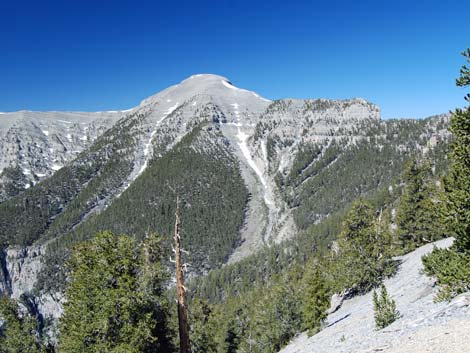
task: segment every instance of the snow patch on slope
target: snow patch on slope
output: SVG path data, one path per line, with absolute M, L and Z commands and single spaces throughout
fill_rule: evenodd
M 168 109 L 165 114 L 159 122 L 158 120 L 158 124 L 162 121 L 169 115 L 178 107 L 179 103 L 177 102 L 176 101 L 175 105 L 169 108 Z
M 268 195 L 268 185 L 265 178 L 263 174 L 253 159 L 250 152 L 248 147 L 247 142 L 249 135 L 245 134 L 238 126 L 238 131 L 236 135 L 239 141 L 238 144 L 242 153 L 248 164 L 252 169 L 258 177 L 260 181 L 264 188 L 264 198 L 265 202 L 268 206 L 273 204 L 273 202 Z
M 249 93 L 262 100 L 266 102 L 271 102 L 271 100 L 266 99 L 260 96 L 254 92 L 247 90 L 239 88 L 235 86 L 229 82 L 225 80 L 221 80 L 221 83 L 226 87 L 230 89 L 235 90 L 241 92 Z
M 239 105 L 238 103 L 232 103 L 231 106 L 233 107 L 234 113 L 237 119 L 238 122 L 240 120 Z
M 150 152 L 150 148 L 152 144 L 152 141 L 157 131 L 158 126 L 163 122 L 163 120 L 176 110 L 179 104 L 177 101 L 173 106 L 167 109 L 161 119 L 157 121 L 156 125 L 154 129 L 151 133 L 148 140 L 147 141 L 144 145 L 144 148 L 143 152 L 144 156 L 144 161 L 140 169 L 135 176 L 132 181 L 133 181 L 144 172 L 148 165 L 149 158 Z

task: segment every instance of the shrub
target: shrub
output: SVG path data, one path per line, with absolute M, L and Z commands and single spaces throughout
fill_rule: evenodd
M 389 297 L 385 285 L 381 284 L 381 290 L 380 297 L 378 296 L 376 291 L 374 290 L 373 294 L 374 314 L 375 323 L 378 330 L 382 329 L 386 327 L 392 323 L 401 316 L 396 308 L 395 301 Z
M 424 272 L 429 276 L 435 277 L 441 288 L 434 301 L 442 301 L 451 299 L 459 294 L 470 290 L 470 255 L 459 253 L 451 249 L 439 249 L 435 248 L 432 253 L 424 256 L 422 260 L 424 265 Z

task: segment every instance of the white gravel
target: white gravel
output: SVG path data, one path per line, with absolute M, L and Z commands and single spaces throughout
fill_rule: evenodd
M 308 338 L 305 333 L 296 338 L 279 353 L 377 352 L 414 353 L 429 352 L 448 353 L 470 352 L 470 293 L 464 293 L 449 303 L 434 303 L 433 299 L 437 291 L 434 281 L 421 273 L 422 267 L 421 257 L 433 249 L 433 244 L 428 244 L 400 258 L 402 263 L 397 274 L 392 278 L 385 281 L 388 292 L 395 301 L 402 317 L 381 331 L 375 330 L 373 314 L 372 292 L 345 301 L 339 310 L 328 316 L 327 327 L 317 334 Z M 449 247 L 454 239 L 449 238 L 434 243 L 439 247 Z

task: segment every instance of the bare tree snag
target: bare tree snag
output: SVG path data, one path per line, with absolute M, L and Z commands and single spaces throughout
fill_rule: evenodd
M 184 276 L 183 263 L 181 253 L 182 252 L 181 245 L 181 236 L 180 238 L 181 225 L 179 205 L 179 199 L 177 195 L 176 204 L 176 210 L 175 215 L 176 219 L 175 223 L 174 246 L 176 269 L 176 282 L 177 298 L 178 314 L 179 326 L 180 348 L 180 353 L 191 353 L 189 334 L 189 328 L 188 311 L 186 293 L 186 289 L 184 285 Z

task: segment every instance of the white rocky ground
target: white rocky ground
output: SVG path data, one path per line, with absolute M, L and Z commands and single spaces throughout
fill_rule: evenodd
M 457 353 L 470 352 L 470 293 L 462 294 L 449 303 L 434 303 L 433 299 L 437 291 L 434 281 L 421 273 L 422 266 L 421 257 L 432 250 L 433 245 L 429 244 L 401 257 L 402 263 L 398 272 L 394 277 L 386 280 L 385 284 L 390 295 L 395 300 L 402 317 L 386 328 L 379 331 L 375 330 L 373 314 L 372 293 L 346 300 L 340 309 L 328 316 L 327 325 L 321 332 L 309 338 L 305 333 L 296 338 L 279 353 L 285 353 L 372 352 L 415 353 L 433 352 L 438 353 Z M 447 247 L 451 245 L 453 239 L 444 239 L 434 244 L 439 247 Z

